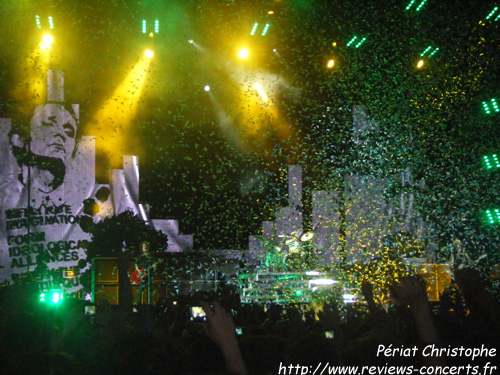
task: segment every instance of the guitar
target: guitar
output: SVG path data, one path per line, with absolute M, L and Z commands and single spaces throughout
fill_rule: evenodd
M 144 267 L 140 268 L 142 269 L 137 269 L 131 273 L 131 282 L 135 285 L 139 285 L 146 276 L 147 278 L 147 274 L 145 271 Z

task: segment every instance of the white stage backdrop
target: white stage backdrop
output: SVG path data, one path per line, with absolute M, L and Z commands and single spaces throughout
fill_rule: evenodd
M 54 277 L 54 275 L 63 275 L 62 269 L 77 268 L 79 260 L 86 258 L 82 241 L 91 239 L 80 227 L 80 220 L 85 215 L 92 215 L 94 221 L 114 213 L 113 207 L 119 207 L 120 212 L 130 207 L 136 214 L 142 211 L 138 203 L 138 163 L 136 157 L 124 157 L 124 164 L 129 164 L 122 170 L 112 172 L 120 174 L 122 186 L 102 185 L 95 184 L 95 137 L 78 137 L 79 115 L 79 105 L 64 103 L 64 82 L 63 71 L 47 71 L 47 103 L 34 108 L 28 131 L 14 128 L 11 119 L 0 118 L 0 283 L 9 282 L 18 276 L 35 269 L 42 254 L 50 271 L 58 270 L 62 272 L 49 272 L 50 276 L 45 281 L 47 288 L 63 286 L 69 293 L 81 288 L 77 272 L 74 278 Z M 97 214 L 85 210 L 90 200 L 97 203 L 100 210 Z

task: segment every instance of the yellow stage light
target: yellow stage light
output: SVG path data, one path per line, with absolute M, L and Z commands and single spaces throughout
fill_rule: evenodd
M 335 62 L 333 59 L 330 59 L 327 64 L 327 68 L 332 68 L 334 66 Z
M 417 64 L 417 68 L 421 68 L 424 64 L 424 60 L 419 60 Z
M 264 102 L 268 102 L 269 100 L 269 99 L 266 93 L 262 90 L 260 85 L 259 83 L 255 83 L 253 87 L 257 91 L 261 98 Z
M 50 49 L 53 41 L 53 37 L 51 35 L 47 34 L 43 36 L 42 41 L 40 45 L 40 48 L 43 49 Z
M 128 136 L 132 130 L 132 125 L 137 113 L 138 104 L 141 99 L 145 85 L 146 80 L 152 60 L 143 55 L 135 64 L 121 82 L 107 98 L 98 111 L 94 114 L 87 130 L 96 136 L 99 143 L 99 148 L 105 153 L 111 169 L 120 168 L 123 164 L 123 155 L 129 153 L 133 148 L 135 153 L 141 146 Z M 108 172 L 99 177 L 104 177 Z
M 249 55 L 249 51 L 246 49 L 240 49 L 238 53 L 238 56 L 243 59 L 247 58 Z
M 154 54 L 153 51 L 152 51 L 148 49 L 148 50 L 145 51 L 145 56 L 149 58 L 152 58 Z

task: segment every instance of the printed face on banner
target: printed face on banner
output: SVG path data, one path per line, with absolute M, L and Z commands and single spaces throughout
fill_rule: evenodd
M 35 269 L 44 271 L 44 288 L 63 288 L 67 294 L 82 289 L 78 274 L 89 269 L 85 243 L 91 239 L 87 229 L 90 225 L 116 213 L 129 209 L 138 212 L 138 167 L 136 157 L 124 157 L 133 168 L 115 170 L 110 178 L 111 184 L 97 184 L 95 174 L 95 136 L 78 136 L 79 116 L 79 105 L 64 103 L 64 83 L 62 71 L 47 71 L 47 94 L 48 102 L 33 109 L 31 120 L 22 127 L 12 126 L 13 120 L 0 117 L 0 283 L 15 281 L 17 277 Z
M 80 288 L 78 274 L 70 280 L 62 277 L 63 269 L 77 266 L 79 261 L 87 257 L 83 244 L 90 236 L 80 228 L 80 220 L 83 214 L 84 201 L 95 196 L 95 171 L 87 166 L 95 151 L 94 143 L 87 140 L 80 151 L 76 136 L 79 116 L 78 105 L 65 106 L 61 103 L 47 103 L 35 108 L 30 123 L 30 136 L 29 140 L 12 131 L 10 120 L 0 121 L 0 153 L 5 156 L 4 165 L 0 167 L 0 282 L 12 280 L 17 276 L 40 266 L 42 258 L 52 276 L 44 282 L 46 288 L 63 287 L 68 292 L 75 291 Z
M 31 121 L 31 152 L 37 155 L 58 158 L 66 162 L 72 155 L 75 148 L 77 125 L 77 120 L 76 115 L 72 113 L 61 104 L 50 103 L 37 107 Z

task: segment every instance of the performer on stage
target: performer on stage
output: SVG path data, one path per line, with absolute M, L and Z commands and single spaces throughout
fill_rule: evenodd
M 136 299 L 136 304 L 139 304 L 141 300 L 142 294 L 145 288 L 152 286 L 153 282 L 153 273 L 156 268 L 156 263 L 152 253 L 150 250 L 150 245 L 148 241 L 143 241 L 140 245 L 140 253 L 136 259 L 136 269 L 133 273 L 131 278 L 133 283 L 139 286 Z

